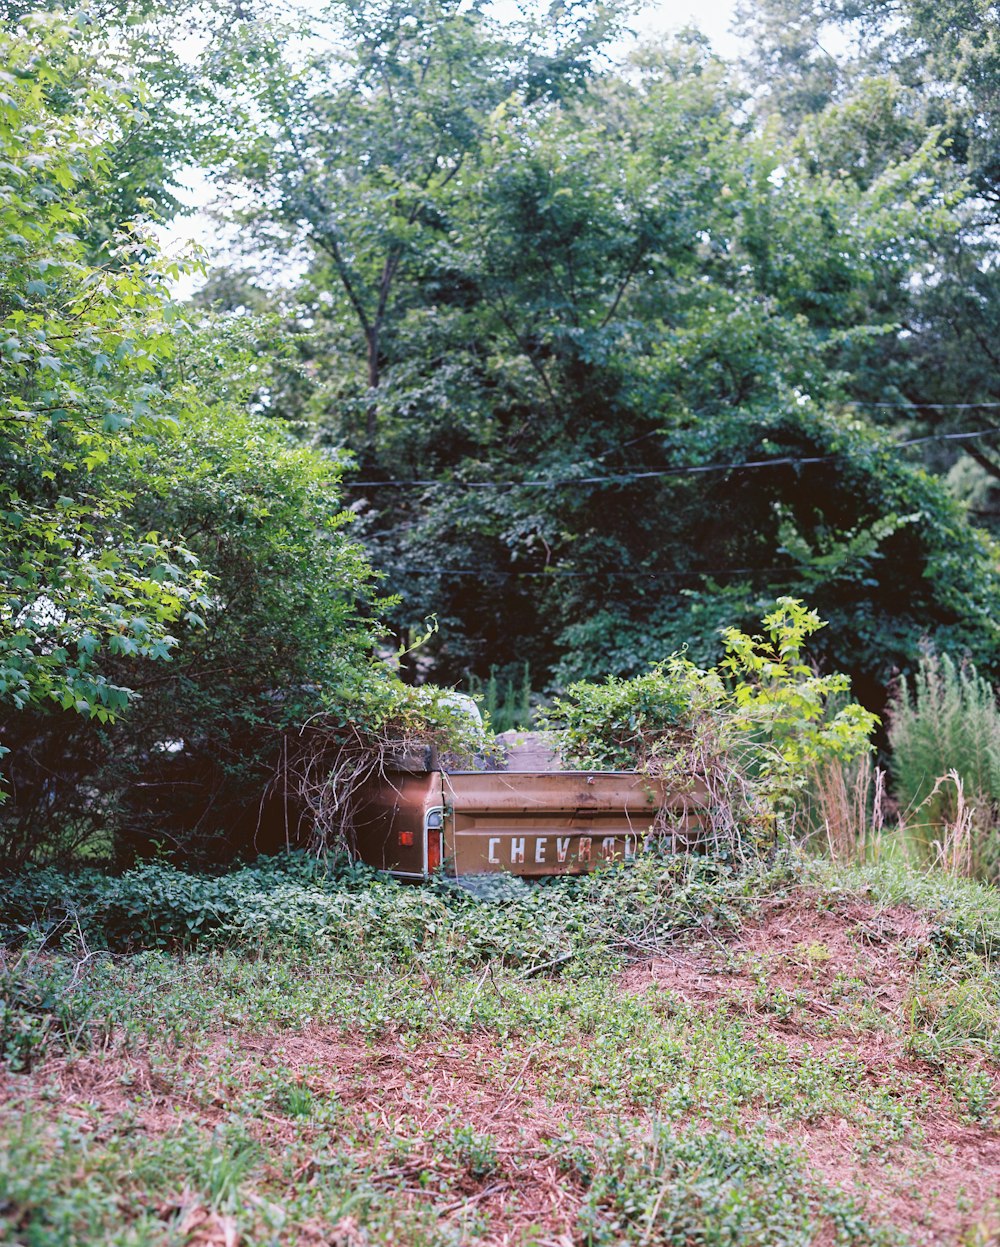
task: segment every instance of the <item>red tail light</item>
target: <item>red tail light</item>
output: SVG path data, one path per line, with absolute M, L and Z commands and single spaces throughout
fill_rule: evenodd
M 442 836 L 440 831 L 428 830 L 427 835 L 427 865 L 428 873 L 431 873 L 440 867 L 442 858 Z

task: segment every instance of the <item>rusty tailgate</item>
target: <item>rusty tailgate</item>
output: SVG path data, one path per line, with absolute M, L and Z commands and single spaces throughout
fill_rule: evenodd
M 362 861 L 403 878 L 423 879 L 441 863 L 440 832 L 428 828 L 429 816 L 443 806 L 441 771 L 427 771 L 386 771 L 366 785 L 355 818 L 355 851 Z
M 667 810 L 674 841 L 686 843 L 697 837 L 705 794 L 699 785 L 684 794 L 653 778 L 630 772 L 546 772 L 446 772 L 443 787 L 446 806 L 445 853 L 449 872 L 457 875 L 505 870 L 522 877 L 586 872 L 601 863 L 631 858 L 647 847 L 658 810 Z

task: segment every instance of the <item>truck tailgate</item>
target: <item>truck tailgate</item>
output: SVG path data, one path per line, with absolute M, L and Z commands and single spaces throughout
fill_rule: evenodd
M 549 771 L 545 772 L 452 772 L 444 774 L 444 795 L 447 809 L 445 853 L 456 875 L 504 870 L 521 876 L 584 873 L 600 863 L 631 858 L 647 844 L 657 811 L 667 810 L 671 839 L 685 844 L 697 837 L 705 794 L 700 786 L 682 794 L 657 780 L 634 773 Z

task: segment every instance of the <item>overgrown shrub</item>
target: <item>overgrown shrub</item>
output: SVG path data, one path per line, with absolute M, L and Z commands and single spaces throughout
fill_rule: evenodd
M 116 724 L 101 726 L 67 713 L 27 711 L 0 716 L 13 753 L 6 761 L 13 796 L 0 812 L 0 864 L 11 869 L 26 862 L 70 862 L 98 844 L 117 868 L 158 853 L 195 866 L 213 865 L 307 841 L 324 850 L 338 844 L 350 815 L 352 789 L 382 763 L 386 750 L 420 744 L 465 752 L 483 747 L 445 690 L 407 687 L 372 654 L 376 639 L 374 576 L 360 547 L 351 541 L 339 496 L 341 462 L 293 442 L 280 422 L 239 408 L 246 344 L 225 340 L 221 326 L 189 336 L 187 362 L 192 379 L 174 395 L 184 405 L 174 436 L 106 469 L 138 494 L 131 506 L 144 530 L 184 531 L 213 581 L 211 601 L 201 625 L 181 632 L 179 650 L 157 678 L 142 681 L 141 695 Z M 135 661 L 122 657 L 115 670 L 125 682 L 139 676 Z M 210 337 L 216 374 L 199 384 Z
M 261 381 L 236 330 L 221 322 L 175 331 L 173 345 L 184 367 L 165 368 L 162 383 L 174 420 L 172 430 L 107 456 L 95 474 L 103 486 L 125 500 L 116 505 L 116 522 L 142 533 L 182 533 L 212 585 L 202 605 L 174 627 L 170 661 L 150 675 L 126 636 L 104 663 L 108 680 L 138 692 L 114 723 L 99 723 L 46 706 L 18 710 L 0 704 L 0 727 L 11 752 L 4 765 L 12 796 L 0 813 L 0 863 L 14 867 L 27 860 L 57 860 L 69 825 L 80 843 L 90 834 L 113 839 L 113 855 L 120 864 L 162 849 L 188 861 L 221 862 L 251 850 L 262 826 L 264 839 L 299 831 L 294 800 L 265 801 L 287 735 L 317 713 L 346 719 L 370 689 L 394 683 L 392 675 L 371 658 L 378 632 L 376 578 L 363 551 L 348 535 L 351 513 L 340 505 L 341 460 L 296 443 L 282 422 L 252 410 L 253 387 Z
M 430 685 L 412 687 L 387 677 L 371 679 L 366 687 L 357 689 L 349 714 L 314 714 L 286 737 L 283 754 L 272 785 L 276 794 L 290 794 L 308 821 L 308 836 L 297 838 L 318 853 L 355 852 L 354 819 L 363 787 L 408 757 L 422 767 L 456 765 L 465 767 L 490 758 L 496 745 L 493 732 L 453 691 Z
M 704 670 L 677 653 L 644 675 L 628 679 L 610 678 L 602 683 L 578 682 L 542 717 L 545 727 L 561 732 L 563 754 L 578 766 L 641 770 L 664 778 L 683 791 L 706 785 L 705 807 L 717 840 L 746 843 L 771 837 L 777 813 L 791 814 L 816 764 L 832 760 L 847 762 L 868 752 L 875 716 L 841 696 L 850 688 L 847 675 L 819 675 L 804 661 L 804 641 L 825 624 L 797 599 L 781 598 L 763 620 L 763 634 L 751 636 L 733 628 L 724 630 L 725 656 L 717 667 Z

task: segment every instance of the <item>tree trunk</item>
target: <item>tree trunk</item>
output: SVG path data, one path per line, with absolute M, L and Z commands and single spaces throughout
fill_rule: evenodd
M 376 323 L 366 333 L 367 349 L 367 375 L 369 391 L 366 424 L 366 439 L 370 452 L 374 452 L 377 429 L 377 406 L 376 395 L 380 380 L 379 361 L 379 327 Z

